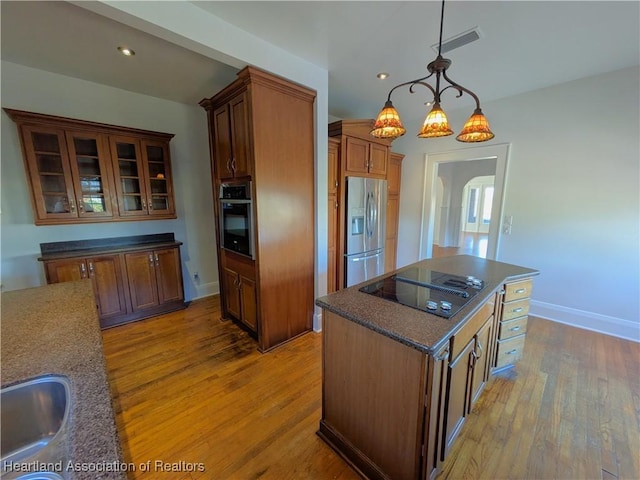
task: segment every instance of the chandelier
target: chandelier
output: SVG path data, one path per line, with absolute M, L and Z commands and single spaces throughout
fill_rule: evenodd
M 491 131 L 487 120 L 482 112 L 477 94 L 451 80 L 446 73 L 451 64 L 450 60 L 442 57 L 441 53 L 444 12 L 444 0 L 442 1 L 438 55 L 436 59 L 428 64 L 427 69 L 430 74 L 424 77 L 397 85 L 390 90 L 387 100 L 378 116 L 370 133 L 373 137 L 393 139 L 403 135 L 406 131 L 402 124 L 398 113 L 391 101 L 391 94 L 400 87 L 409 86 L 409 93 L 415 93 L 414 89 L 418 84 L 427 88 L 433 93 L 433 108 L 427 116 L 421 129 L 417 136 L 421 138 L 431 138 L 451 135 L 455 133 L 450 128 L 446 115 L 440 106 L 441 94 L 449 89 L 454 89 L 459 93 L 455 97 L 461 97 L 465 92 L 475 100 L 476 108 L 456 138 L 458 141 L 470 143 L 475 142 L 483 142 L 491 139 L 495 136 Z M 425 82 L 435 74 L 435 87 Z M 441 80 L 445 81 L 449 84 L 441 88 Z

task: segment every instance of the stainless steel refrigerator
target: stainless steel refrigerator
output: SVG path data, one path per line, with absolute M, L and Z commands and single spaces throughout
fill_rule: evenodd
M 358 177 L 347 177 L 346 206 L 345 273 L 345 283 L 347 287 L 367 280 L 384 273 L 385 237 L 387 193 L 387 180 Z

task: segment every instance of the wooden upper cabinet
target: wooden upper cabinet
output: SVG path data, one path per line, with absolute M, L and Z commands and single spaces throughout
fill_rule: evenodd
M 114 172 L 115 172 L 119 210 L 120 216 L 169 216 L 175 213 L 171 179 L 171 171 L 169 159 L 169 148 L 166 142 L 147 140 L 141 140 L 131 137 L 110 137 L 110 142 Z
M 388 195 L 391 196 L 400 194 L 401 177 L 402 161 L 405 155 L 391 152 L 387 172 L 387 179 Z
M 219 180 L 223 180 L 251 175 L 250 140 L 247 105 L 247 94 L 243 91 L 227 103 L 214 110 L 212 114 L 215 143 L 214 144 L 214 168 L 215 174 Z
M 343 120 L 329 124 L 329 137 L 341 138 L 343 149 L 340 156 L 342 166 L 340 171 L 346 176 L 362 176 L 386 179 L 390 153 L 391 140 L 385 139 L 376 139 L 369 134 L 374 121 L 370 118 L 360 120 Z
M 137 139 L 130 137 L 110 137 L 110 147 L 115 178 L 119 209 L 120 216 L 139 216 L 148 214 L 147 201 L 147 193 L 145 189 L 144 170 L 140 143 Z
M 329 138 L 328 147 L 328 195 L 338 195 L 339 179 L 339 155 L 340 143 L 338 140 Z
M 69 154 L 71 171 L 79 217 L 87 218 L 96 217 L 113 217 L 117 206 L 111 194 L 113 190 L 110 165 L 106 139 L 104 135 L 85 131 L 66 131 L 66 138 Z
M 30 126 L 25 126 L 22 130 L 27 170 L 33 196 L 36 218 L 51 223 L 67 223 L 79 218 L 85 219 L 112 217 L 114 209 L 113 200 L 110 195 L 111 185 L 109 170 L 108 154 L 104 147 L 104 140 L 101 135 L 85 132 L 67 131 L 53 128 Z
M 169 142 L 173 135 L 83 121 L 59 117 L 5 109 L 7 113 L 17 124 L 22 144 L 26 171 L 33 202 L 35 225 L 82 223 L 160 218 L 175 218 L 175 211 L 169 151 Z
M 389 147 L 374 143 L 370 143 L 369 148 L 369 160 L 368 173 L 375 175 L 386 176 L 389 153 Z
M 366 176 L 386 177 L 388 159 L 389 151 L 389 147 L 370 142 L 358 138 L 346 137 L 346 156 L 345 169 L 347 174 L 362 174 Z

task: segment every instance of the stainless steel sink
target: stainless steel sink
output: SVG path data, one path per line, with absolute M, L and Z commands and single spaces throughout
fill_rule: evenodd
M 0 446 L 0 464 L 4 466 L 11 463 L 37 459 L 42 461 L 57 462 L 63 459 L 65 449 L 60 439 L 65 433 L 71 402 L 69 381 L 66 377 L 55 375 L 47 375 L 4 388 L 0 392 L 1 441 Z M 46 452 L 43 450 L 50 445 Z

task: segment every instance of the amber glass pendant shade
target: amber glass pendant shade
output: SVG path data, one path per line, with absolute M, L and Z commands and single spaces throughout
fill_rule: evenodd
M 379 138 L 396 138 L 403 135 L 407 131 L 403 126 L 398 113 L 391 101 L 387 101 L 378 116 L 370 133 L 373 136 Z
M 479 108 L 477 108 L 465 124 L 461 132 L 456 138 L 457 141 L 468 143 L 483 142 L 494 138 L 494 135 L 491 130 L 488 121 Z
M 431 138 L 451 135 L 454 133 L 449 126 L 448 120 L 445 113 L 441 108 L 439 103 L 437 101 L 430 112 L 427 116 L 421 130 L 417 136 L 420 138 Z

